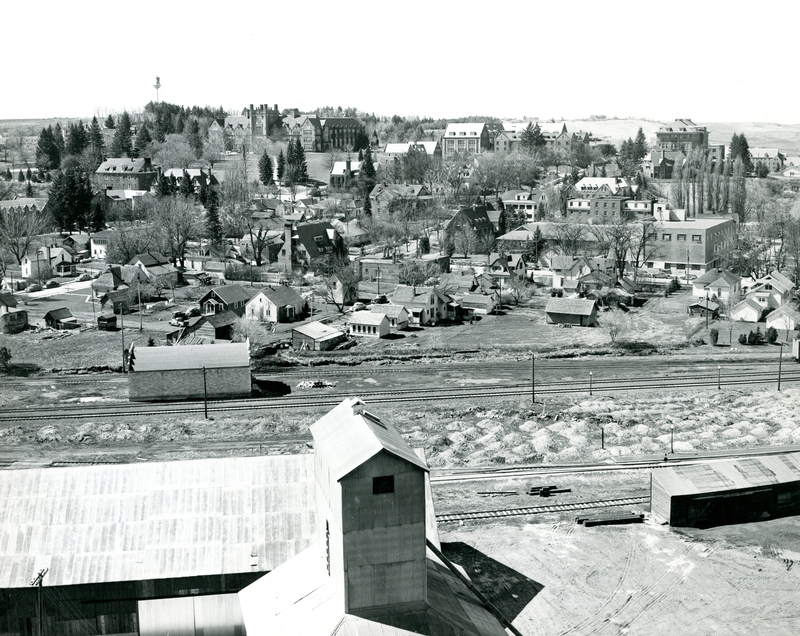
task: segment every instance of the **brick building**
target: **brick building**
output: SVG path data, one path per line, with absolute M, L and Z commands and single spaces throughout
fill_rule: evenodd
M 657 140 L 655 150 L 677 151 L 681 151 L 687 154 L 693 150 L 700 149 L 706 150 L 708 147 L 708 132 L 706 127 L 697 125 L 689 119 L 676 119 L 675 122 L 669 125 L 662 126 L 656 133 Z
M 149 190 L 159 175 L 154 168 L 149 158 L 133 158 L 123 157 L 121 158 L 107 158 L 97 169 L 95 174 L 99 188 L 106 190 L 135 190 L 144 191 Z

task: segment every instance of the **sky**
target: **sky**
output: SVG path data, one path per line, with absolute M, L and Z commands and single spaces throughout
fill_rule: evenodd
M 783 0 L 768 3 L 745 0 L 652 3 L 625 0 L 601 3 L 596 1 L 456 3 L 412 0 L 401 2 L 307 0 L 297 3 L 239 1 L 230 5 L 200 1 L 189 4 L 147 0 L 131 3 L 43 0 L 36 3 L 9 2 L 0 15 L 4 64 L 0 119 L 84 117 L 127 109 L 137 111 L 156 98 L 155 77 L 161 77 L 160 100 L 178 104 L 222 106 L 231 112 L 261 102 L 308 111 L 320 106 L 351 106 L 374 114 L 452 118 L 470 115 L 579 119 L 597 115 L 670 121 L 679 117 L 696 121 L 800 123 L 797 102 L 800 56 L 793 53 L 800 3 Z

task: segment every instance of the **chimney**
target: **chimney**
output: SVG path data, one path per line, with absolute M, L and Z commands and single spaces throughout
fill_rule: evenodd
M 249 113 L 252 117 L 252 115 L 254 111 L 254 105 L 251 103 L 249 107 Z

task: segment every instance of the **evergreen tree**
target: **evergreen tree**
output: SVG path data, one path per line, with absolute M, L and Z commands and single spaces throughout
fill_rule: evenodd
M 115 122 L 113 116 L 109 114 L 104 123 L 105 128 L 110 129 L 114 129 L 115 127 Z
M 264 186 L 268 186 L 272 184 L 274 180 L 274 170 L 273 163 L 268 151 L 265 150 L 260 159 L 258 164 L 259 170 L 259 178 Z
M 368 145 L 364 154 L 364 159 L 361 165 L 360 174 L 362 185 L 362 190 L 364 194 L 367 198 L 376 184 L 376 171 L 372 156 L 371 149 Z
M 177 194 L 179 190 L 178 182 L 177 179 L 174 174 L 171 174 L 169 178 L 170 192 L 172 194 Z
M 294 181 L 300 181 L 307 182 L 308 178 L 307 163 L 304 150 L 299 139 L 296 140 L 295 155 L 295 162 L 293 171 L 294 173 Z
M 372 216 L 372 206 L 371 201 L 369 196 L 365 196 L 364 201 L 363 212 L 366 217 L 371 218 Z
M 290 140 L 287 146 L 286 160 L 286 164 L 289 172 L 293 172 L 296 165 L 297 160 L 295 140 Z
M 18 177 L 17 179 L 19 183 L 24 183 L 25 181 L 25 177 L 22 171 L 23 170 L 19 170 Z
M 96 153 L 102 154 L 104 147 L 104 138 L 96 115 L 93 119 L 89 128 L 89 144 Z
M 354 142 L 353 151 L 360 151 L 370 146 L 369 138 L 366 133 L 362 126 L 357 133 Z
M 13 178 L 13 176 L 10 170 L 11 169 L 7 167 L 6 171 L 4 176 L 6 181 L 11 181 Z
M 54 141 L 58 149 L 60 158 L 63 158 L 66 153 L 66 149 L 64 136 L 63 131 L 61 125 L 57 122 L 53 129 L 53 133 Z
M 42 129 L 38 140 L 36 152 L 36 166 L 41 171 L 45 171 L 58 168 L 60 164 L 61 156 L 55 141 L 52 127 Z
M 202 158 L 203 148 L 203 143 L 199 124 L 197 119 L 192 119 L 186 128 L 185 127 L 187 141 L 189 145 L 193 150 L 197 159 Z
M 155 186 L 155 193 L 156 197 L 161 198 L 165 196 L 171 196 L 173 193 L 170 181 L 170 179 L 163 174 L 157 180 Z
M 199 203 L 205 207 L 207 207 L 208 203 L 209 191 L 207 187 L 204 183 L 201 183 L 198 194 L 198 199 Z
M 25 196 L 29 198 L 35 197 L 34 196 L 34 190 L 31 182 L 29 181 L 26 185 L 26 192 Z
M 358 152 L 358 161 L 363 161 L 363 157 L 364 157 L 363 153 L 363 149 L 360 149 Z
M 131 121 L 127 111 L 124 111 L 119 120 L 117 126 L 112 143 L 111 152 L 112 156 L 117 157 L 131 157 L 133 152 L 133 142 L 131 126 Z
M 188 198 L 194 196 L 195 192 L 191 177 L 185 169 L 179 186 L 179 193 L 183 196 Z
M 277 175 L 280 183 L 282 181 L 285 173 L 286 165 L 286 160 L 284 155 L 283 150 L 280 150 L 277 160 Z
M 140 157 L 144 156 L 147 151 L 147 147 L 153 141 L 147 127 L 143 124 L 137 134 L 134 144 L 134 152 L 133 156 Z
M 177 120 L 175 127 L 175 133 L 179 134 L 183 134 L 185 126 L 185 120 L 182 113 L 178 115 Z
M 643 161 L 647 155 L 648 149 L 648 145 L 641 126 L 638 130 L 634 143 L 634 148 L 636 160 L 639 164 Z
M 206 210 L 206 234 L 213 244 L 220 244 L 223 239 L 223 231 L 218 208 L 217 192 L 212 189 L 208 194 Z
M 31 181 L 32 177 L 32 172 L 30 168 L 28 168 L 26 172 L 26 179 L 29 183 Z
M 98 202 L 94 202 L 91 206 L 90 214 L 87 225 L 89 230 L 94 233 L 102 231 L 105 226 L 105 211 L 103 205 Z
M 89 132 L 84 126 L 81 119 L 77 124 L 68 126 L 68 130 L 66 144 L 66 151 L 68 155 L 78 156 L 89 146 L 90 142 Z
M 154 136 L 156 140 L 160 143 L 164 143 L 166 140 L 166 136 L 165 127 L 163 122 L 163 118 L 161 112 L 157 112 L 156 114 L 154 130 Z
M 50 191 L 50 206 L 53 217 L 58 227 L 63 231 L 79 230 L 87 225 L 90 218 L 90 208 L 93 196 L 91 183 L 87 175 L 76 169 L 69 169 L 59 173 L 53 181 Z
M 535 141 L 535 131 L 533 123 L 530 121 L 520 135 L 520 144 L 523 150 L 531 154 L 536 148 Z
M 734 132 L 730 146 L 730 161 L 735 164 L 736 159 L 741 157 L 744 167 L 747 172 L 751 172 L 753 169 L 751 154 L 749 150 L 749 145 L 744 134 L 738 135 Z

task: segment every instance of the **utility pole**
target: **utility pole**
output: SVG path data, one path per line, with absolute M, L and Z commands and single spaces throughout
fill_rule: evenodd
M 126 357 L 126 353 L 124 339 L 124 302 L 120 307 L 120 314 L 122 345 L 122 361 L 123 373 L 127 373 Z M 113 300 L 112 302 L 112 309 L 113 307 Z
M 142 314 L 141 291 L 141 287 L 140 280 L 137 275 L 137 283 L 138 301 L 139 309 L 138 307 L 139 319 L 139 329 L 140 333 L 143 329 L 142 322 Z
M 686 271 L 686 281 L 688 287 L 689 281 L 690 258 L 690 251 L 688 247 L 687 250 Z
M 592 386 L 593 374 L 590 370 L 589 375 L 589 395 L 592 396 Z
M 44 636 L 43 629 L 43 615 L 42 592 L 42 584 L 44 576 L 48 573 L 49 568 L 42 568 L 30 584 L 37 587 L 37 636 Z
M 532 404 L 535 404 L 535 355 L 532 351 Z
M 205 419 L 208 419 L 208 410 L 207 393 L 206 372 L 206 368 L 207 367 L 203 366 L 203 374 L 204 396 L 204 409 Z
M 779 360 L 778 381 L 777 388 L 779 392 L 781 389 L 781 379 L 782 359 L 783 343 L 780 343 L 779 346 Z
M 708 328 L 708 320 L 709 304 L 709 300 L 708 291 L 706 291 L 706 300 L 705 313 L 706 331 Z M 688 280 L 687 283 L 688 285 Z

